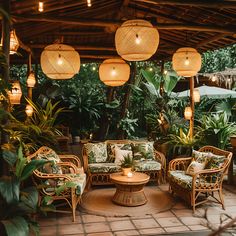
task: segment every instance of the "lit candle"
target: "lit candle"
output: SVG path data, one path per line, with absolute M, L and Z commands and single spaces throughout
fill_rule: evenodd
M 127 174 L 127 178 L 128 176 L 129 178 L 133 176 L 132 172 L 130 172 Z

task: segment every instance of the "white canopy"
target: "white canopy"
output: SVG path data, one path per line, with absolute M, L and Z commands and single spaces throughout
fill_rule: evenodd
M 202 96 L 206 96 L 210 98 L 216 98 L 214 99 L 221 98 L 225 98 L 229 97 L 236 98 L 236 92 L 231 90 L 221 88 L 212 86 L 208 86 L 204 85 L 204 86 L 197 87 L 198 91 L 199 90 L 201 98 Z M 177 93 L 176 94 L 177 97 L 180 98 L 186 97 L 190 96 L 190 90 L 187 90 Z

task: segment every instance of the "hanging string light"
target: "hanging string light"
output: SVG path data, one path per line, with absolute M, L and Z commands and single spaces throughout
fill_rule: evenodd
M 90 7 L 92 6 L 91 0 L 87 0 L 87 6 Z
M 31 117 L 32 116 L 34 111 L 32 106 L 28 104 L 27 103 L 25 110 L 26 113 L 28 117 Z
M 185 107 L 184 113 L 184 117 L 186 120 L 190 120 L 193 114 L 192 111 L 191 107 Z
M 39 12 L 43 12 L 44 10 L 44 2 L 39 1 L 38 6 L 38 10 Z

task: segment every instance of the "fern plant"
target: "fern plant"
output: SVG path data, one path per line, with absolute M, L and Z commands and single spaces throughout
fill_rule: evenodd
M 124 168 L 132 168 L 133 166 L 133 161 L 132 157 L 128 154 L 129 155 L 124 156 L 124 158 L 121 162 L 121 167 Z

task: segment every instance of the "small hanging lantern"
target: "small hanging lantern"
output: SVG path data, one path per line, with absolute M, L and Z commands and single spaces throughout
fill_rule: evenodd
M 115 36 L 115 43 L 116 49 L 119 55 L 124 59 L 128 61 L 141 61 L 149 59 L 156 51 L 158 47 L 159 41 L 159 34 L 156 28 L 149 22 L 145 20 L 136 19 L 134 20 L 129 20 L 123 23 L 117 30 Z
M 32 116 L 34 111 L 32 106 L 28 104 L 27 103 L 25 111 L 28 117 L 31 117 Z
M 104 61 L 103 62 L 99 68 L 99 76 L 101 81 L 105 84 L 109 86 L 120 86 L 124 84 L 128 81 L 130 74 L 130 67 L 124 60 L 120 59 L 108 59 Z
M 21 96 L 22 96 L 22 92 L 19 81 L 15 81 L 12 83 L 12 87 L 11 91 L 8 91 L 8 94 L 10 102 L 12 105 L 15 104 L 20 104 Z
M 10 54 L 14 54 L 18 52 L 17 51 L 19 47 L 19 41 L 16 35 L 15 30 L 12 30 L 10 33 Z
M 39 12 L 43 12 L 44 10 L 44 2 L 40 1 L 38 3 L 38 10 Z
M 194 88 L 193 93 L 193 101 L 196 102 L 200 102 L 200 93 L 198 88 Z
M 35 77 L 34 72 L 30 72 L 30 73 L 27 79 L 27 87 L 32 88 L 35 86 L 36 82 L 36 81 Z
M 41 67 L 43 71 L 49 78 L 54 79 L 69 79 L 79 72 L 80 66 L 80 57 L 78 52 L 72 47 L 68 45 L 55 43 L 44 48 L 44 50 L 41 55 L 40 61 L 41 63 Z
M 174 54 L 172 58 L 173 68 L 179 76 L 190 77 L 196 75 L 197 73 L 201 68 L 201 56 L 197 51 L 196 49 L 192 48 L 185 47 L 177 50 Z
M 186 120 L 190 120 L 192 116 L 192 111 L 191 107 L 185 107 L 184 113 L 184 117 Z

